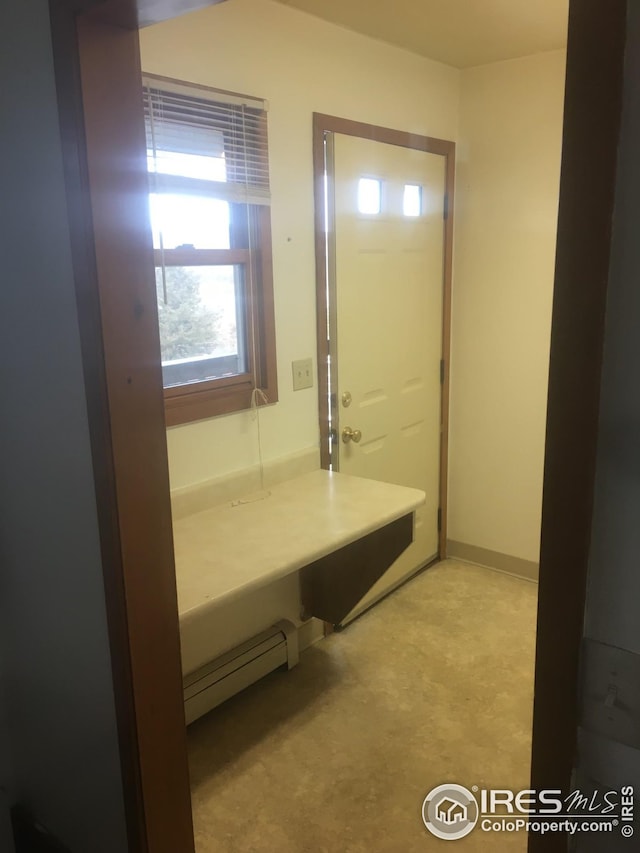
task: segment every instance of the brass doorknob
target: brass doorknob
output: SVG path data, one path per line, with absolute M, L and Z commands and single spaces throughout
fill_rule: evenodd
M 357 443 L 359 443 L 362 437 L 362 432 L 358 429 L 353 429 L 347 426 L 342 431 L 342 439 L 344 443 L 348 443 L 350 441 Z

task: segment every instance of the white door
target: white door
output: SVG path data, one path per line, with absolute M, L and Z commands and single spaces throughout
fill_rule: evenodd
M 441 426 L 441 376 L 443 305 L 445 156 L 334 133 L 335 266 L 335 307 L 334 388 L 338 389 L 333 410 L 337 441 L 333 441 L 332 466 L 344 473 L 419 488 L 427 494 L 426 505 L 417 511 L 413 543 L 350 615 L 349 619 L 437 556 Z M 355 440 L 342 441 L 347 429 L 356 431 Z

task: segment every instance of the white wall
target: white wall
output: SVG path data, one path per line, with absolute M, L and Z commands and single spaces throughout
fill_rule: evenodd
M 452 339 L 452 362 L 450 452 L 449 539 L 530 561 L 538 562 L 549 346 L 556 232 L 564 85 L 565 51 L 557 51 L 462 71 L 461 80 L 460 123 L 457 169 Z
M 0 420 L 0 532 L 2 570 L 0 574 L 0 641 L 3 645 L 2 697 L 11 748 L 11 778 L 6 780 L 7 762 L 0 761 L 0 783 L 73 851 L 120 853 L 127 849 L 125 820 L 91 456 L 71 257 L 47 0 L 0 3 L 0 81 L 0 110 L 3 126 L 12 132 L 0 134 L 0 153 L 2 285 L 0 289 L 0 381 L 3 391 L 3 414 Z
M 145 71 L 267 98 L 269 102 L 269 144 L 273 202 L 272 211 L 274 279 L 280 403 L 261 412 L 261 430 L 264 459 L 272 459 L 319 444 L 317 388 L 293 393 L 291 389 L 291 360 L 316 355 L 314 237 L 312 153 L 312 113 L 316 111 L 453 140 L 457 134 L 459 72 L 267 0 L 229 0 L 223 4 L 141 31 L 142 64 Z M 249 466 L 257 461 L 257 438 L 254 417 L 245 412 L 168 430 L 171 488 L 177 488 Z

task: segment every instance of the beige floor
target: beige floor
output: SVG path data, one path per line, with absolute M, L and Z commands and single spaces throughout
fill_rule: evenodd
M 476 831 L 454 844 L 431 837 L 421 821 L 421 803 L 429 790 L 442 782 L 515 789 L 528 787 L 536 600 L 536 585 L 479 567 L 447 561 L 428 570 L 345 629 L 306 651 L 294 671 L 274 673 L 192 725 L 188 731 L 197 853 L 329 853 L 409 853 L 432 850 L 525 852 L 525 836 Z

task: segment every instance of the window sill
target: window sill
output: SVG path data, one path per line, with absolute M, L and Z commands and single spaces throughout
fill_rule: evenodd
M 241 385 L 197 391 L 191 389 L 185 394 L 176 393 L 176 389 L 165 389 L 165 419 L 167 427 L 176 426 L 235 412 L 239 412 L 251 408 L 252 385 L 247 382 Z M 278 401 L 277 387 L 263 389 L 270 405 Z

